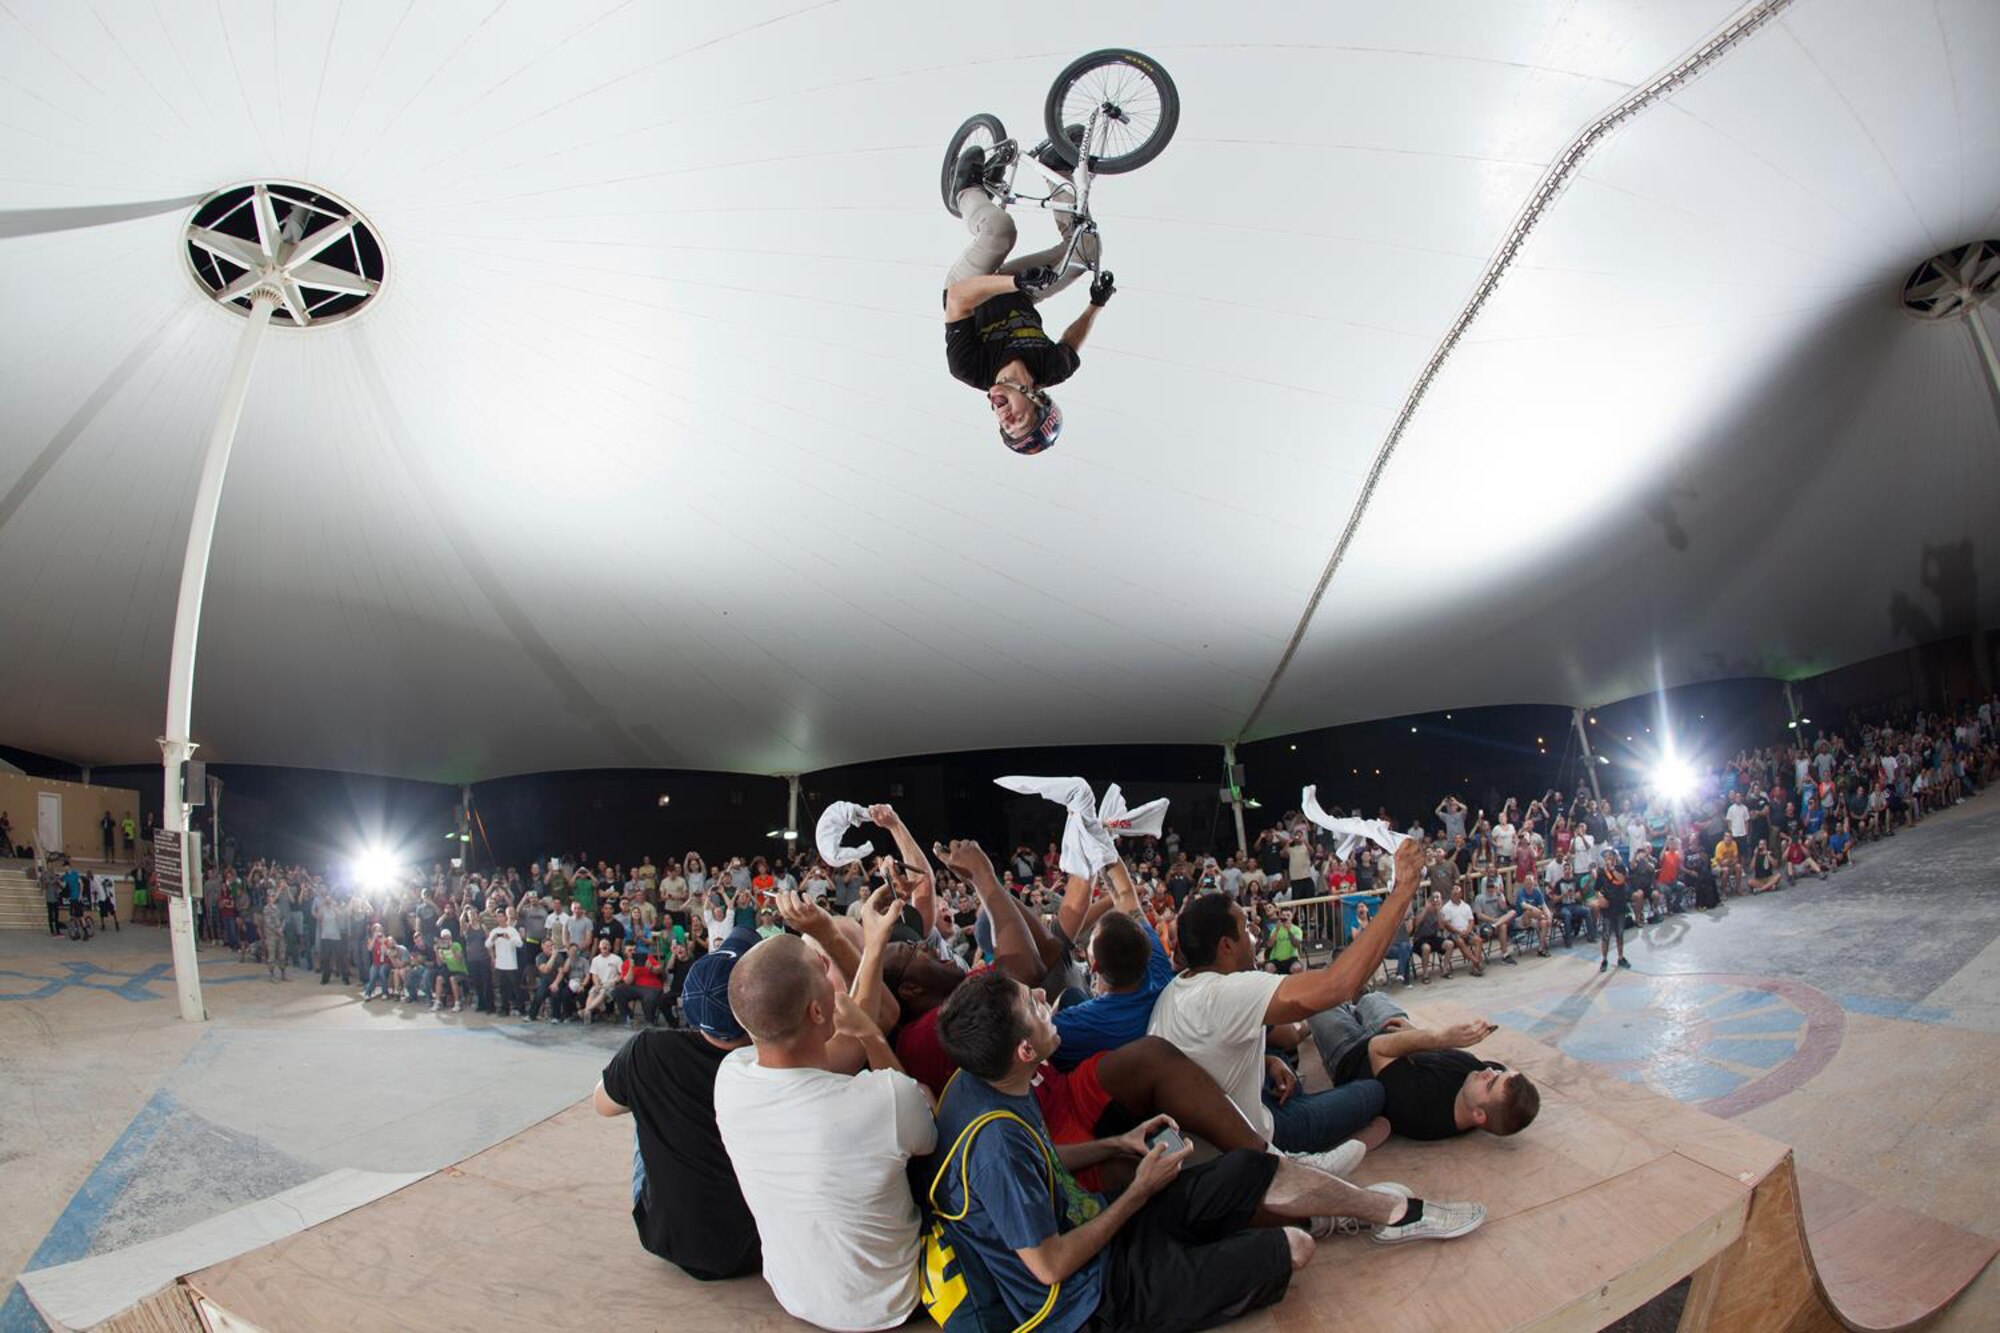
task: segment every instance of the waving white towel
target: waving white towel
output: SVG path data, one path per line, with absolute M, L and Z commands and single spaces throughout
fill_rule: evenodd
M 996 779 L 996 785 L 1025 794 L 1038 795 L 1065 806 L 1069 812 L 1060 846 L 1059 863 L 1064 872 L 1090 880 L 1118 860 L 1115 836 L 1158 836 L 1168 803 L 1165 797 L 1128 811 L 1118 786 L 1108 788 L 1101 807 L 1086 781 L 1078 777 L 1060 778 L 1009 776 Z
M 1161 836 L 1165 814 L 1169 803 L 1167 798 L 1158 798 L 1135 809 L 1127 810 L 1120 787 L 1115 783 L 1107 788 L 1097 812 L 1098 820 L 1113 837 Z
M 1340 837 L 1336 850 L 1341 859 L 1348 859 L 1362 841 L 1372 842 L 1392 854 L 1398 845 L 1407 839 L 1407 835 L 1391 830 L 1384 821 L 1330 816 L 1317 804 L 1315 784 L 1303 788 L 1301 799 L 1301 811 L 1315 824 Z
M 836 801 L 822 813 L 816 828 L 816 843 L 822 859 L 830 866 L 842 866 L 862 861 L 874 852 L 873 842 L 866 842 L 854 847 L 842 846 L 841 840 L 848 830 L 868 821 L 868 808 L 852 802 Z

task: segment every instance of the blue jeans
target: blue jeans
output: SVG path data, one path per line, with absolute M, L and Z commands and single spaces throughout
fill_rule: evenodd
M 1314 1093 L 1296 1092 L 1281 1106 L 1267 1089 L 1262 1100 L 1274 1119 L 1273 1145 L 1284 1152 L 1317 1152 L 1332 1148 L 1352 1137 L 1382 1113 L 1386 1101 L 1382 1085 L 1374 1079 L 1364 1079 L 1326 1091 Z
M 364 996 L 378 993 L 385 996 L 389 993 L 388 988 L 389 966 L 385 963 L 372 963 L 369 969 L 368 977 L 363 989 Z
M 1408 939 L 1394 941 L 1389 945 L 1386 956 L 1395 960 L 1399 979 L 1406 984 L 1412 983 L 1412 942 Z

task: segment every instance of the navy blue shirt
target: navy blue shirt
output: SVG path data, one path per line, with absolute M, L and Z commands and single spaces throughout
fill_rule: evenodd
M 937 1110 L 938 1154 L 926 1162 L 921 1178 L 928 1186 L 967 1126 L 989 1111 L 1008 1110 L 1031 1128 L 1009 1119 L 994 1120 L 980 1129 L 965 1152 L 963 1173 L 954 1160 L 934 1192 L 939 1213 L 965 1213 L 964 1219 L 947 1223 L 955 1247 L 970 1250 L 993 1278 L 1016 1324 L 1036 1315 L 1048 1300 L 1049 1288 L 1035 1278 L 1017 1253 L 1078 1227 L 1102 1210 L 1104 1199 L 1081 1188 L 1055 1158 L 1041 1113 L 1032 1095 L 1006 1096 L 970 1073 L 960 1072 L 949 1081 Z M 1037 1327 L 1038 1333 L 1070 1333 L 1088 1320 L 1102 1300 L 1102 1251 L 1061 1283 L 1053 1308 Z
M 1095 1054 L 1113 1050 L 1145 1036 L 1156 998 L 1175 977 L 1175 969 L 1152 926 L 1140 923 L 1151 945 L 1145 977 L 1137 991 L 1099 995 L 1054 1013 L 1053 1022 L 1063 1040 L 1049 1060 L 1060 1070 L 1067 1072 Z

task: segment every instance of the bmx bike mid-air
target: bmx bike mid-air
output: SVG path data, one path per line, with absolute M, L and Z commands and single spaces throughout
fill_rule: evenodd
M 944 205 L 954 217 L 962 215 L 953 180 L 966 149 L 979 148 L 985 155 L 984 189 L 1002 209 L 1036 208 L 1060 215 L 1067 239 L 1060 262 L 1053 266 L 1059 278 L 1076 266 L 1095 272 L 1094 247 L 1083 244 L 1098 231 L 1090 210 L 1094 177 L 1130 172 L 1154 160 L 1164 150 L 1177 128 L 1180 110 L 1178 91 L 1163 67 L 1149 57 L 1130 49 L 1105 49 L 1077 58 L 1056 77 L 1043 106 L 1046 138 L 1024 152 L 996 115 L 982 112 L 967 119 L 949 141 L 940 177 Z M 1024 162 L 1040 175 L 1045 194 L 1016 188 Z

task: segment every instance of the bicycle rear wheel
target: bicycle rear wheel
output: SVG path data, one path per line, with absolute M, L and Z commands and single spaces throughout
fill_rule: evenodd
M 1071 63 L 1054 81 L 1045 104 L 1045 129 L 1056 153 L 1072 164 L 1075 156 L 1064 127 L 1088 123 L 1092 111 L 1101 109 L 1100 136 L 1102 151 L 1093 155 L 1092 170 L 1104 174 L 1127 173 L 1154 160 L 1167 145 L 1177 128 L 1180 106 L 1176 87 L 1162 66 L 1140 52 L 1113 48 L 1090 53 Z
M 945 207 L 955 217 L 962 217 L 952 185 L 958 161 L 965 148 L 979 146 L 990 158 L 995 147 L 1007 138 L 1004 126 L 996 116 L 981 112 L 969 118 L 961 125 L 950 141 L 944 159 L 941 176 L 941 193 Z

